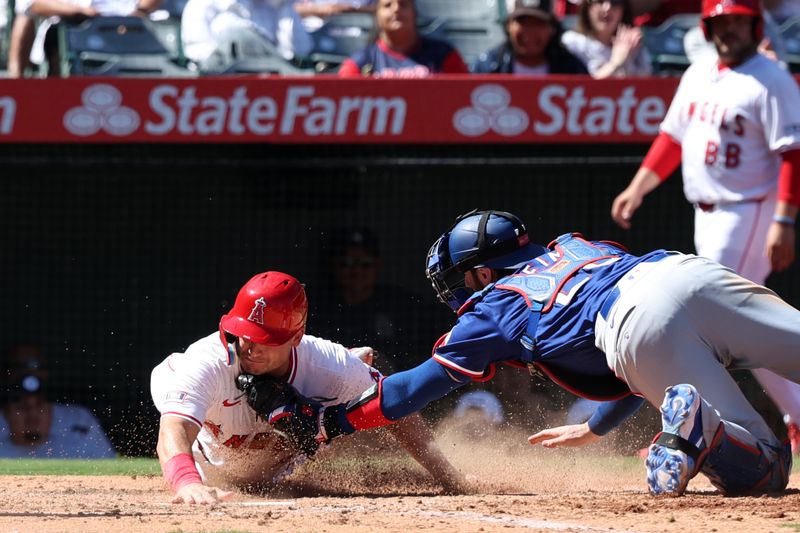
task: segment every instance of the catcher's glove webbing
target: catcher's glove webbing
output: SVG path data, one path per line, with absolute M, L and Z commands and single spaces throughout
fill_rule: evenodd
M 249 406 L 255 410 L 256 414 L 265 420 L 267 420 L 271 412 L 279 407 L 296 402 L 298 395 L 292 386 L 287 383 L 267 375 L 239 374 L 236 379 L 236 387 L 243 392 Z

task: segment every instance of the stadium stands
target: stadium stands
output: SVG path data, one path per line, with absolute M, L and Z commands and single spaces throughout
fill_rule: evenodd
M 13 0 L 8 1 L 4 0 L 0 0 L 0 78 L 5 77 L 6 67 L 7 69 L 8 52 L 11 26 L 13 19 Z
M 183 54 L 179 51 L 179 41 L 169 46 L 158 37 L 158 32 L 154 23 L 139 17 L 97 17 L 86 20 L 76 25 L 64 24 L 59 25 L 59 48 L 61 60 L 61 73 L 67 75 L 166 76 L 181 77 L 192 76 L 196 74 L 178 65 Z
M 310 68 L 300 68 L 294 63 L 282 57 L 276 46 L 261 37 L 257 31 L 243 28 L 227 34 L 223 37 L 210 57 L 195 65 L 200 73 L 204 75 L 249 74 L 306 75 L 314 74 L 314 70 Z
M 800 73 L 800 15 L 790 19 L 783 24 L 780 29 L 787 55 L 786 58 L 788 66 L 793 73 Z
M 316 71 L 322 73 L 335 72 L 339 65 L 352 54 L 367 47 L 370 43 L 376 32 L 374 15 L 370 13 L 344 13 L 326 18 L 320 28 L 311 33 L 314 40 L 314 48 L 309 59 L 315 66 Z
M 484 52 L 502 43 L 505 39 L 505 34 L 502 25 L 495 20 L 475 19 L 454 19 L 438 19 L 430 26 L 420 29 L 421 34 L 448 42 L 458 50 L 467 65 L 471 64 Z
M 679 75 L 689 66 L 690 62 L 686 55 L 684 47 L 684 36 L 688 30 L 698 25 L 699 19 L 699 14 L 679 14 L 671 17 L 658 27 L 653 28 L 643 27 L 645 44 L 652 58 L 654 75 Z
M 59 32 L 59 46 L 62 53 L 62 75 L 189 76 L 200 74 L 267 73 L 292 75 L 335 72 L 344 59 L 368 45 L 375 36 L 375 22 L 372 13 L 344 13 L 327 18 L 320 28 L 312 32 L 314 48 L 311 54 L 298 63 L 285 60 L 278 54 L 267 51 L 262 57 L 244 51 L 248 47 L 229 44 L 219 53 L 216 65 L 200 69 L 186 62 L 181 41 L 181 14 L 187 0 L 164 0 L 162 7 L 147 20 L 136 17 L 99 17 L 74 25 L 61 25 Z M 504 33 L 502 23 L 507 9 L 503 0 L 417 0 L 419 30 L 421 34 L 447 41 L 457 48 L 468 65 L 482 53 L 503 41 Z M 644 29 L 645 44 L 652 58 L 654 75 L 679 76 L 690 64 L 684 48 L 684 37 L 687 31 L 698 24 L 698 14 L 679 14 L 670 18 L 658 27 Z M 791 71 L 800 74 L 800 15 L 784 23 L 780 28 L 787 54 L 786 59 Z M 14 0 L 0 0 L 0 78 L 5 75 Z M 560 19 L 565 30 L 574 27 L 577 15 L 569 15 Z
M 562 17 L 561 16 L 560 20 L 563 30 L 574 30 L 576 26 L 578 18 L 578 15 L 566 15 Z
M 437 20 L 444 20 L 453 18 L 492 21 L 501 21 L 505 16 L 505 6 L 503 0 L 416 0 L 419 25 L 426 26 Z

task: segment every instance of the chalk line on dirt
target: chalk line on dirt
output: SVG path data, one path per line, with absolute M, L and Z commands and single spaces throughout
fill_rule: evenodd
M 477 512 L 457 511 L 409 510 L 393 510 L 385 509 L 382 513 L 403 516 L 441 518 L 459 519 L 499 524 L 543 530 L 564 531 L 583 531 L 591 533 L 638 533 L 634 531 L 597 527 L 574 523 L 518 517 L 506 515 L 490 515 Z M 367 508 L 361 505 L 343 506 L 313 506 L 305 508 L 298 508 L 295 500 L 283 500 L 275 501 L 270 500 L 266 501 L 222 502 L 216 505 L 223 507 L 281 507 L 290 509 L 301 513 L 314 514 L 329 512 L 341 513 L 342 511 L 355 512 L 366 512 Z M 225 515 L 224 511 L 217 510 L 209 514 L 218 515 Z M 160 506 L 175 506 L 165 502 L 156 504 Z

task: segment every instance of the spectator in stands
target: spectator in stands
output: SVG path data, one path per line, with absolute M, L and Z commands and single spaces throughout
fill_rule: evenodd
M 160 6 L 162 0 L 17 0 L 15 7 L 16 16 L 12 29 L 9 50 L 8 69 L 10 77 L 23 77 L 26 68 L 48 62 L 48 76 L 60 76 L 60 59 L 58 51 L 58 38 L 55 25 L 60 22 L 77 23 L 89 18 L 99 16 L 138 16 L 147 17 Z M 47 18 L 36 30 L 35 25 L 36 16 Z
M 213 70 L 222 66 L 231 58 L 277 54 L 288 60 L 309 55 L 313 47 L 313 40 L 303 26 L 300 15 L 295 11 L 292 0 L 188 0 L 182 15 L 181 34 L 186 57 L 201 66 L 201 69 Z
M 327 17 L 345 13 L 362 12 L 375 12 L 375 0 L 298 0 L 294 5 L 295 10 L 303 17 L 303 24 L 307 31 L 312 32 L 319 28 Z
M 413 0 L 378 0 L 376 8 L 376 23 L 378 34 L 376 41 L 364 50 L 344 61 L 339 70 L 339 76 L 346 77 L 362 76 L 385 77 L 421 78 L 438 73 L 467 73 L 468 70 L 460 54 L 450 44 L 419 34 L 417 30 L 417 13 Z
M 23 13 L 16 13 L 10 30 L 9 45 L 7 61 L 7 76 L 11 78 L 20 78 L 24 76 L 26 69 L 34 67 L 30 60 L 30 53 L 36 31 L 35 26 L 35 17 L 26 15 Z
M 95 416 L 87 408 L 76 405 L 65 405 L 49 401 L 46 396 L 48 376 L 40 350 L 35 345 L 21 344 L 13 347 L 7 352 L 3 367 L 2 383 L 3 405 L 0 414 L 0 458 L 34 457 L 39 458 L 80 458 L 87 459 L 116 457 L 116 453 Z
M 800 0 L 763 0 L 763 6 L 766 12 L 768 12 L 771 17 L 778 26 L 782 25 L 790 19 L 800 15 Z
M 631 6 L 628 0 L 585 0 L 581 5 L 575 30 L 566 31 L 562 37 L 562 42 L 569 51 L 583 61 L 591 75 L 597 79 L 630 76 L 646 76 L 652 73 L 651 59 L 645 47 L 641 30 L 632 26 L 633 19 Z
M 377 235 L 367 227 L 354 226 L 335 229 L 323 245 L 325 275 L 324 286 L 309 290 L 312 305 L 310 320 L 317 335 L 326 339 L 334 333 L 339 342 L 348 347 L 370 345 L 380 353 L 374 366 L 386 374 L 411 368 L 429 358 L 434 343 L 447 327 L 447 317 L 425 299 L 403 288 L 382 282 L 381 275 L 383 265 Z
M 482 54 L 471 68 L 473 73 L 508 73 L 539 76 L 550 74 L 588 74 L 585 65 L 565 48 L 561 42 L 562 29 L 559 22 L 550 10 L 550 0 L 515 0 L 505 23 L 505 27 L 507 38 L 505 43 Z

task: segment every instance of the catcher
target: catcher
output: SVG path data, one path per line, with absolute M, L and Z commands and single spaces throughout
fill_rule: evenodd
M 728 368 L 765 368 L 800 383 L 800 313 L 766 288 L 746 280 L 725 267 L 701 257 L 657 250 L 639 256 L 630 254 L 620 245 L 606 241 L 587 241 L 577 234 L 564 234 L 546 247 L 531 243 L 524 223 L 511 213 L 484 211 L 465 214 L 434 243 L 428 255 L 427 273 L 441 301 L 459 313 L 456 324 L 438 344 L 432 358 L 417 367 L 382 379 L 354 403 L 322 406 L 303 400 L 274 411 L 273 417 L 283 429 L 311 442 L 325 442 L 340 435 L 392 423 L 471 381 L 490 379 L 496 364 L 506 363 L 546 375 L 561 385 L 587 398 L 607 400 L 586 423 L 545 429 L 527 439 L 544 447 L 579 446 L 596 441 L 641 406 L 644 400 L 661 406 L 662 430 L 650 447 L 646 462 L 648 487 L 653 494 L 682 495 L 692 477 L 702 471 L 724 494 L 783 490 L 787 483 L 792 458 L 788 445 L 782 445 L 745 398 L 728 372 Z
M 316 452 L 316 447 L 302 446 L 273 427 L 256 413 L 269 413 L 279 406 L 294 403 L 298 394 L 325 405 L 350 401 L 381 379 L 380 373 L 370 366 L 375 353 L 369 347 L 347 350 L 341 345 L 305 334 L 307 301 L 303 286 L 294 277 L 278 272 L 265 272 L 255 276 L 242 287 L 230 312 L 222 316 L 219 331 L 195 342 L 183 353 L 174 353 L 153 369 L 151 380 L 151 395 L 161 415 L 157 451 L 164 476 L 174 493 L 172 503 L 209 504 L 232 497 L 234 491 L 223 489 L 275 483 L 290 473 L 294 467 Z M 391 428 L 393 435 L 416 460 L 449 492 L 461 491 L 463 479 L 434 445 L 430 429 L 416 415 Z

